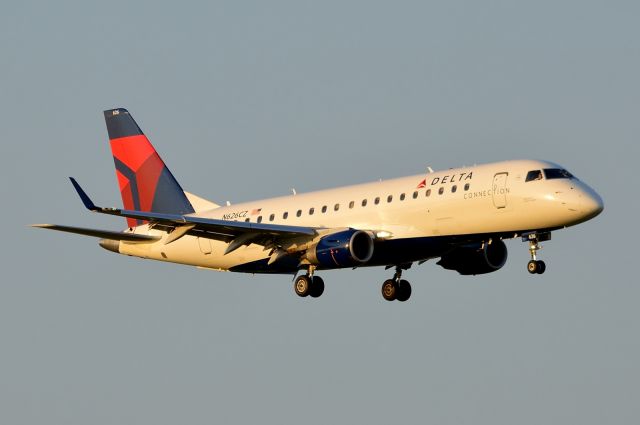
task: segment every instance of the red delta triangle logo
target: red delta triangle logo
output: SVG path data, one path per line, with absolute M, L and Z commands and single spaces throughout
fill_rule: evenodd
M 417 185 L 417 189 L 418 189 L 426 187 L 426 178 L 424 179 Z

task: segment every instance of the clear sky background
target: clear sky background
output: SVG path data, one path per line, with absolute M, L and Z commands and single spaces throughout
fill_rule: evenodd
M 640 292 L 638 280 L 638 136 L 640 132 L 640 7 L 637 1 L 543 1 L 345 2 L 341 1 L 237 2 L 4 1 L 0 13 L 0 106 L 2 223 L 0 303 L 0 424 L 352 424 L 631 424 L 640 422 Z M 100 205 L 121 205 L 101 111 L 115 107 L 128 107 L 185 189 L 221 203 L 239 201 L 368 181 L 497 160 L 538 157 L 560 163 L 596 189 L 605 200 L 605 212 L 591 222 L 555 233 L 540 253 L 549 268 L 543 277 L 526 273 L 527 244 L 510 240 L 508 265 L 494 274 L 465 278 L 429 262 L 404 274 L 415 290 L 409 303 L 388 303 L 380 297 L 380 284 L 392 273 L 381 268 L 324 272 L 327 289 L 319 300 L 297 298 L 289 276 L 256 276 L 214 272 L 114 255 L 99 248 L 94 239 L 28 228 L 26 224 L 46 222 L 113 229 L 125 227 L 123 220 L 86 213 L 66 177 L 75 176 Z

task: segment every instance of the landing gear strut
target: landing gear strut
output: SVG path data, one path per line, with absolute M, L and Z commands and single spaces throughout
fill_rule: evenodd
M 396 271 L 393 278 L 385 281 L 382 286 L 381 291 L 383 298 L 388 301 L 397 300 L 403 302 L 408 300 L 411 295 L 411 286 L 408 281 L 401 279 L 403 267 L 397 266 Z
M 323 279 L 318 276 L 314 276 L 315 266 L 309 266 L 308 273 L 297 277 L 294 282 L 294 290 L 297 295 L 301 297 L 305 297 L 309 295 L 314 298 L 320 297 L 323 293 L 325 287 Z
M 544 261 L 537 259 L 537 251 L 542 248 L 538 243 L 542 241 L 546 241 L 551 239 L 551 235 L 550 231 L 545 233 L 532 233 L 522 236 L 522 240 L 529 243 L 529 249 L 531 260 L 527 264 L 527 269 L 530 274 L 543 274 L 546 269 L 546 265 Z

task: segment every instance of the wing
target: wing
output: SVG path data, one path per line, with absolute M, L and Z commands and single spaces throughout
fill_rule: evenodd
M 239 222 L 199 217 L 191 215 L 168 214 L 100 207 L 96 206 L 74 178 L 69 178 L 86 208 L 93 212 L 148 221 L 152 227 L 166 230 L 170 236 L 165 240 L 165 244 L 169 244 L 187 234 L 191 234 L 212 239 L 224 241 L 230 243 L 225 252 L 225 255 L 241 247 L 252 243 L 276 250 L 284 245 L 291 245 L 291 241 L 303 239 L 310 240 L 317 236 L 322 229 L 318 228 L 258 223 Z
M 142 235 L 130 233 L 104 230 L 92 229 L 68 226 L 49 224 L 33 224 L 32 227 L 42 228 L 90 236 L 114 240 L 120 240 L 130 242 L 149 242 L 161 239 L 157 236 Z

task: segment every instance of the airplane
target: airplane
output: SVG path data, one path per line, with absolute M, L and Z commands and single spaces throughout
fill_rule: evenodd
M 236 204 L 221 205 L 184 191 L 128 111 L 120 108 L 103 111 L 124 209 L 97 207 L 74 178 L 69 178 L 85 207 L 90 211 L 125 218 L 129 227 L 122 231 L 100 230 L 50 224 L 35 224 L 31 226 L 101 238 L 99 244 L 102 248 L 120 254 L 217 270 L 257 274 L 268 273 L 293 275 L 294 291 L 299 296 L 317 298 L 325 292 L 324 280 L 315 273 L 322 270 L 379 266 L 396 269 L 393 277 L 382 282 L 381 293 L 385 300 L 407 301 L 411 295 L 411 284 L 401 274 L 413 265 L 439 258 L 437 265 L 464 275 L 475 275 L 495 272 L 504 266 L 508 254 L 504 239 L 520 238 L 527 243 L 530 256 L 527 269 L 530 274 L 544 274 L 547 265 L 537 255 L 541 242 L 551 240 L 551 232 L 591 220 L 604 210 L 603 200 L 594 190 L 561 166 L 549 161 L 517 160 L 428 172 L 412 176 L 291 195 Z

